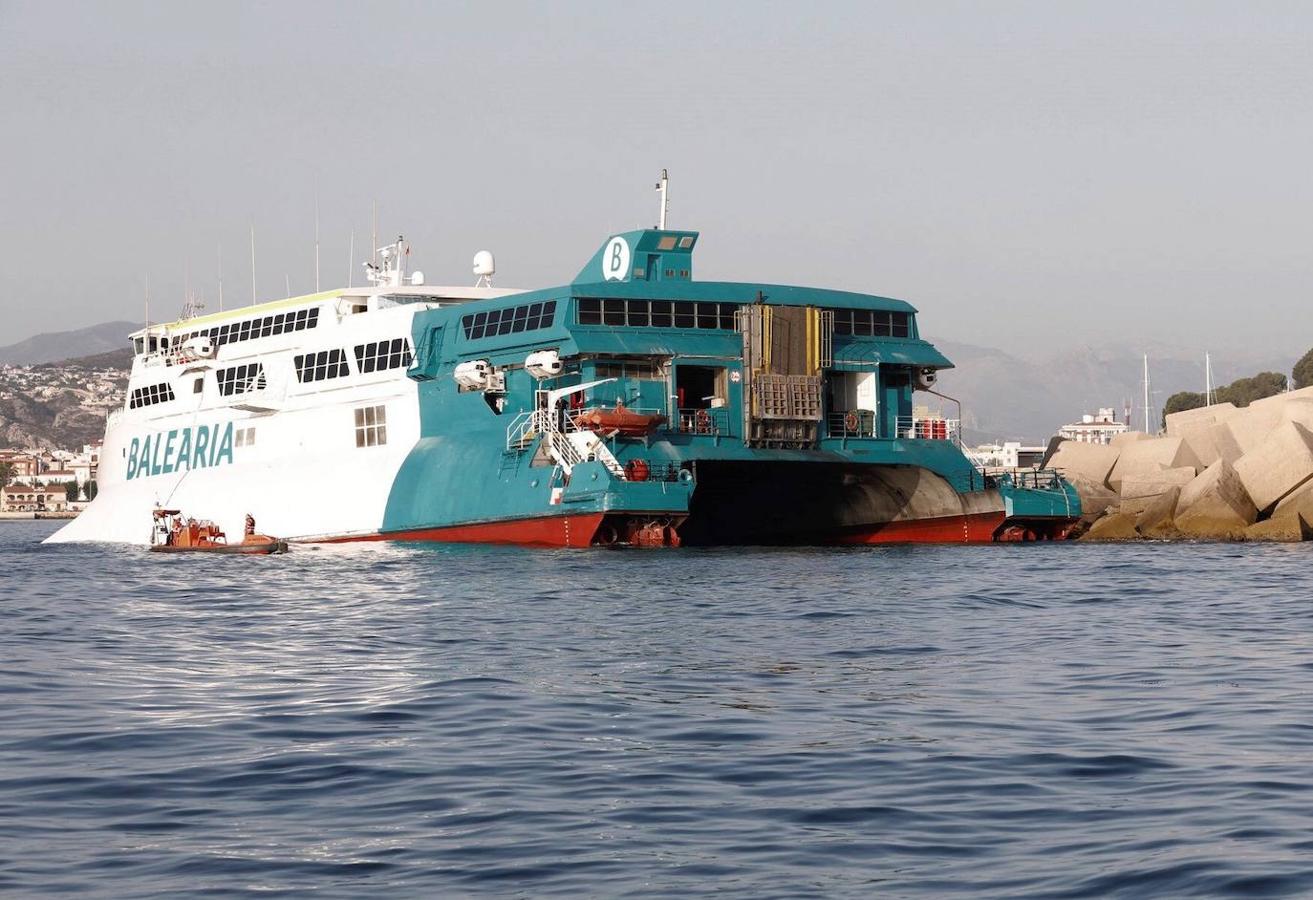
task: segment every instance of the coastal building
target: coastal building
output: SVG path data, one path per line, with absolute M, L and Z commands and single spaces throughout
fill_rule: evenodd
M 987 472 L 1008 469 L 1031 468 L 1039 465 L 1047 449 L 1042 446 L 1027 446 L 1018 441 L 1007 441 L 998 443 L 979 445 L 966 451 L 968 455 L 977 467 Z
M 1114 408 L 1100 408 L 1096 414 L 1085 414 L 1080 422 L 1063 425 L 1058 432 L 1058 436 L 1071 441 L 1106 445 L 1110 443 L 1115 436 L 1124 433 L 1128 430 L 1128 423 L 1117 421 Z
M 13 449 L 0 450 L 0 464 L 8 464 L 10 468 L 11 478 L 18 479 L 34 476 L 41 471 L 41 461 L 37 452 Z
M 65 512 L 68 507 L 66 493 L 62 487 L 33 486 L 22 484 L 10 484 L 0 489 L 0 512 Z

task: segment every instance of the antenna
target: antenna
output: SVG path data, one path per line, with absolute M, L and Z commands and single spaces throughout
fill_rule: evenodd
M 378 207 L 377 200 L 373 200 L 373 214 L 371 240 L 371 246 L 375 248 L 371 260 L 374 266 L 377 267 L 378 259 Z
M 1144 356 L 1143 382 L 1145 434 L 1151 434 L 1155 433 L 1150 426 L 1150 383 L 1147 352 Z
M 350 235 L 349 248 L 348 288 L 353 287 L 354 253 L 354 229 L 352 229 Z
M 480 250 L 474 256 L 472 262 L 473 274 L 479 277 L 475 287 L 492 287 L 492 277 L 495 273 L 495 262 L 493 254 L 486 250 Z
M 256 279 L 255 256 L 255 233 L 253 223 L 250 228 L 251 275 L 252 294 L 251 305 L 255 305 L 256 301 Z
M 320 293 L 320 258 L 319 235 L 319 198 L 316 190 L 315 199 L 315 292 Z
M 668 209 L 668 171 L 663 168 L 659 179 L 654 188 L 659 191 L 661 196 L 659 214 L 658 228 L 661 230 L 666 230 L 666 225 Z
M 290 275 L 285 272 L 285 297 L 291 297 L 290 284 Z
M 224 311 L 223 290 L 223 285 L 222 246 L 219 242 L 218 249 L 218 290 L 219 310 Z
M 1210 355 L 1206 350 L 1205 355 L 1205 378 L 1206 382 L 1205 397 L 1205 405 L 1209 406 L 1213 405 L 1213 394 L 1211 364 Z
M 145 293 L 144 297 L 145 301 L 145 326 L 148 330 L 150 326 L 149 301 L 150 297 L 149 292 L 149 275 L 148 271 L 145 275 Z

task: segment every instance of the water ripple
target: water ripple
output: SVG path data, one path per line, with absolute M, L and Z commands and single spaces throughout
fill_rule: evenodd
M 0 893 L 135 896 L 469 895 L 682 897 L 701 891 L 742 897 L 997 896 L 1072 897 L 1297 896 L 1313 893 L 1308 634 L 1313 617 L 1307 547 L 1171 545 L 589 553 L 410 545 L 308 548 L 271 560 L 163 557 L 107 546 L 38 547 L 45 523 L 0 523 L 0 607 Z

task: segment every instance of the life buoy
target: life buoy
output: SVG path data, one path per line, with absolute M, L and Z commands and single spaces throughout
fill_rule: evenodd
M 858 432 L 860 424 L 860 420 L 856 411 L 848 411 L 845 415 L 844 422 L 845 430 L 849 432 Z
M 639 459 L 633 459 L 628 462 L 625 467 L 625 471 L 627 480 L 635 482 L 644 482 L 648 480 L 650 476 L 650 466 L 645 460 Z
M 705 433 L 710 431 L 711 419 L 709 412 L 705 409 L 698 409 L 695 415 L 695 430 L 699 433 Z

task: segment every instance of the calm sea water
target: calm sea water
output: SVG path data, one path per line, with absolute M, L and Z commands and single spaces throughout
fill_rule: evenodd
M 840 550 L 561 552 L 418 545 L 300 548 L 283 558 L 164 557 L 116 547 L 38 547 L 47 523 L 0 523 L 0 893 L 15 895 L 577 896 L 934 897 L 949 895 L 1079 897 L 1313 895 L 1313 546 L 1198 545 L 948 547 Z

